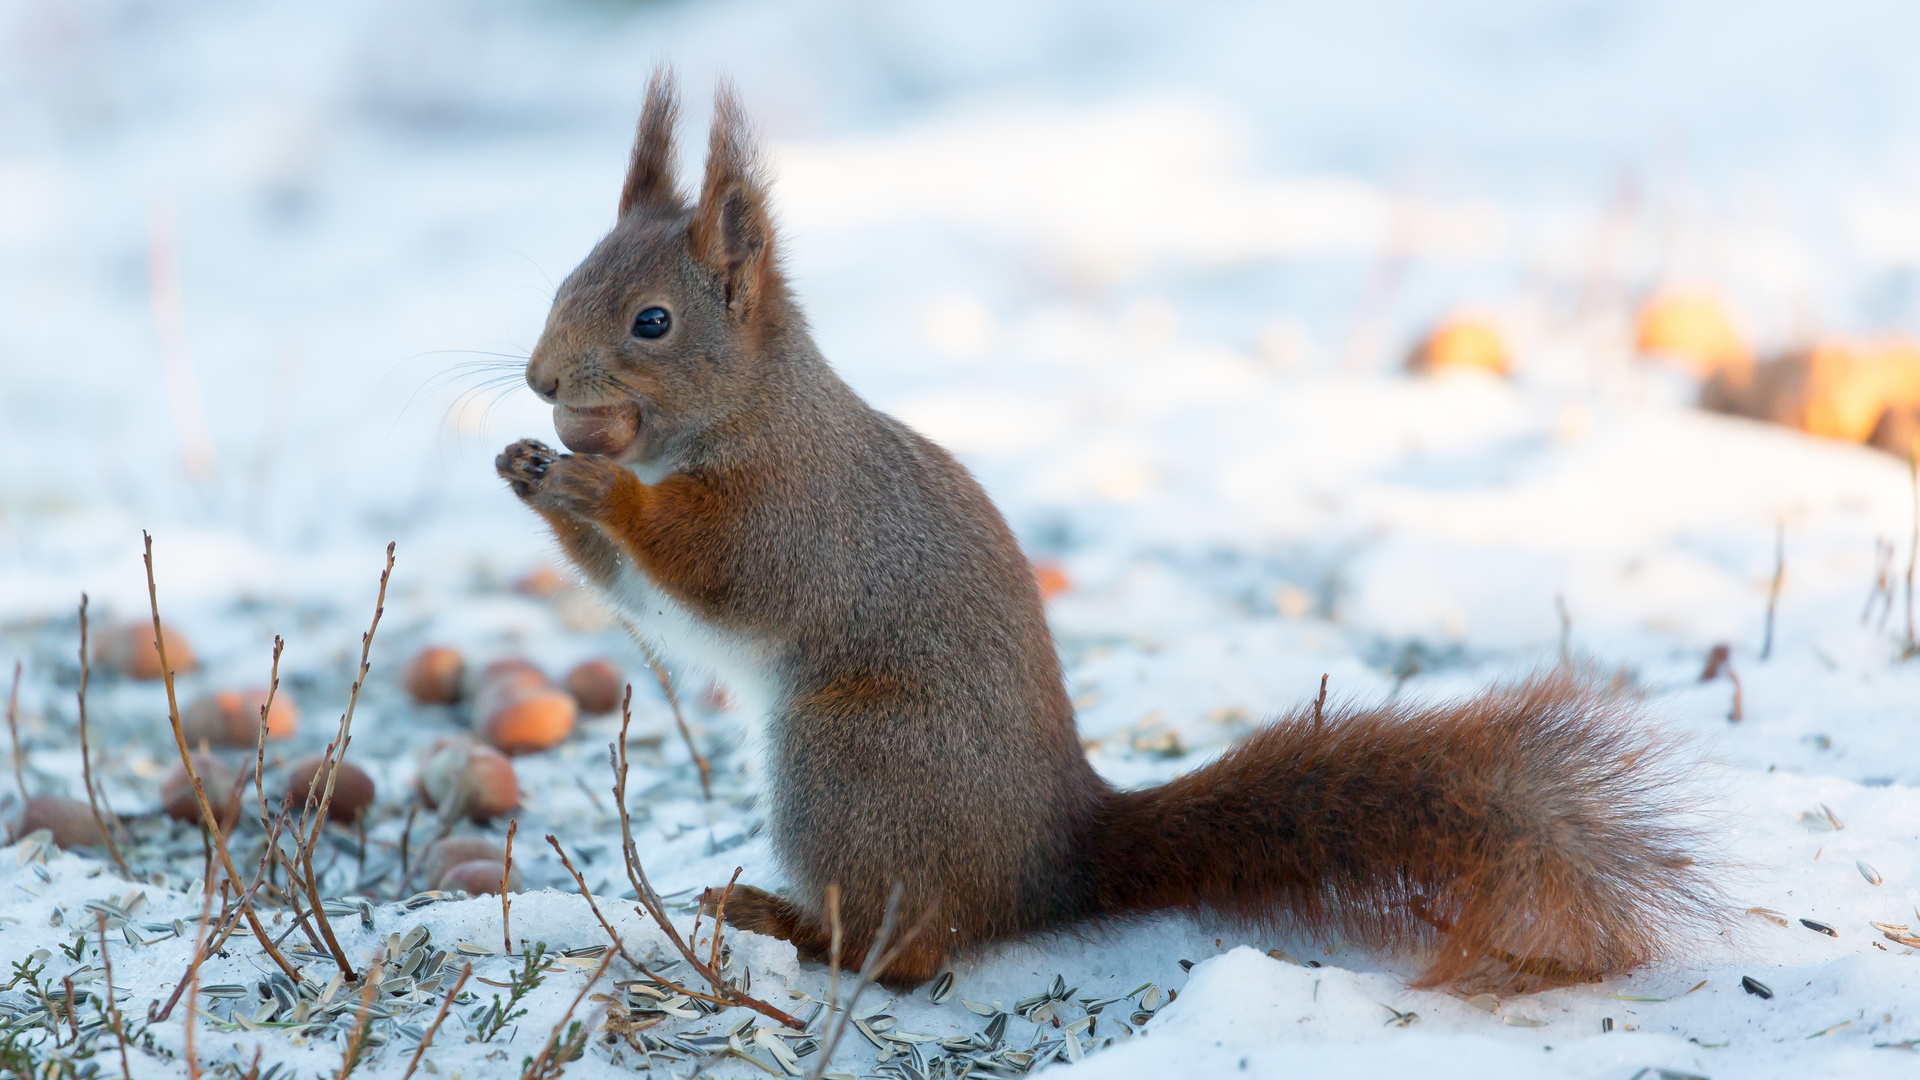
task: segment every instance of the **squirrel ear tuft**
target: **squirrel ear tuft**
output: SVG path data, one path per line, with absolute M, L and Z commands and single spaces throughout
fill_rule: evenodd
M 678 116 L 678 102 L 674 75 L 670 67 L 663 65 L 656 68 L 650 80 L 644 107 L 637 128 L 628 171 L 619 201 L 619 216 L 623 218 L 636 208 L 672 212 L 679 212 L 685 206 L 675 183 L 674 131 Z
M 690 254 L 722 279 L 727 304 L 734 312 L 751 319 L 777 281 L 773 228 L 768 204 L 766 179 L 756 157 L 748 125 L 730 87 L 724 84 L 718 90 L 702 189 L 686 234 Z

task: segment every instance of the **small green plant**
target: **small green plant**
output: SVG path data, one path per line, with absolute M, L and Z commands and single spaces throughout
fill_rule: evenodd
M 84 934 L 76 934 L 70 944 L 61 946 L 62 953 L 75 962 L 82 960 L 87 944 L 87 939 Z
M 576 1020 L 569 1023 L 565 1036 L 555 1045 L 536 1073 L 535 1069 L 536 1059 L 530 1055 L 522 1060 L 522 1080 L 557 1080 L 561 1075 L 566 1064 L 581 1058 L 590 1035 L 581 1022 Z
M 507 1024 L 526 1015 L 527 1009 L 515 1009 L 524 997 L 544 981 L 544 961 L 548 948 L 545 942 L 537 942 L 530 947 L 523 948 L 521 969 L 510 977 L 508 1000 L 503 1004 L 499 995 L 494 994 L 490 1005 L 483 1007 L 476 1022 L 480 1042 L 488 1042 Z
M 45 960 L 41 959 L 36 964 L 36 958 L 41 954 L 37 951 L 25 959 L 13 962 L 13 977 L 1 990 L 10 990 L 25 981 L 37 996 L 44 993 L 40 984 L 39 977 L 45 970 Z

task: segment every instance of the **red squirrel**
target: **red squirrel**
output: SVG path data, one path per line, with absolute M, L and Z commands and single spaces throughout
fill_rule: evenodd
M 791 941 L 804 959 L 824 960 L 830 942 L 824 897 L 839 886 L 847 957 L 865 956 L 896 882 L 903 886 L 902 926 L 929 912 L 881 976 L 905 987 L 933 977 L 950 958 L 996 941 L 1173 910 L 1297 928 L 1380 946 L 1432 945 L 1419 985 L 1587 981 L 1649 963 L 1687 933 L 1717 925 L 1724 905 L 1694 858 L 1676 758 L 1621 699 L 1570 673 L 1540 675 L 1452 705 L 1303 709 L 1276 720 L 1215 761 L 1156 788 L 1116 790 L 1087 763 L 1031 566 L 983 488 L 941 447 L 863 402 L 822 358 L 782 272 L 766 180 L 735 97 L 720 89 L 699 196 L 690 204 L 675 185 L 676 92 L 670 74 L 653 76 L 612 229 L 563 282 L 525 372 L 571 455 L 522 439 L 497 457 L 497 470 L 640 637 L 715 673 L 767 718 L 767 821 L 788 891 L 734 887 L 723 911 L 729 924 Z

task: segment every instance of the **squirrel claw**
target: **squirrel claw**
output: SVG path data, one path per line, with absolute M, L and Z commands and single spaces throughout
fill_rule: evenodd
M 559 456 L 551 448 L 536 440 L 524 439 L 509 446 L 495 458 L 496 473 L 506 480 L 516 495 L 524 499 L 533 496 Z

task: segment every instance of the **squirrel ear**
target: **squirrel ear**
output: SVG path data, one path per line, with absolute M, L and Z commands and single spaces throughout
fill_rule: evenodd
M 673 212 L 681 210 L 684 204 L 675 184 L 675 152 L 673 138 L 678 116 L 677 90 L 671 68 L 664 65 L 655 69 L 650 81 L 643 111 L 638 123 L 628 171 L 619 201 L 619 216 L 623 218 L 636 207 Z
M 755 155 L 750 133 L 731 88 L 723 84 L 717 93 L 707 162 L 700 198 L 688 227 L 687 238 L 690 254 L 722 279 L 728 308 L 749 318 L 775 284 L 774 233 L 767 203 L 766 181 Z

